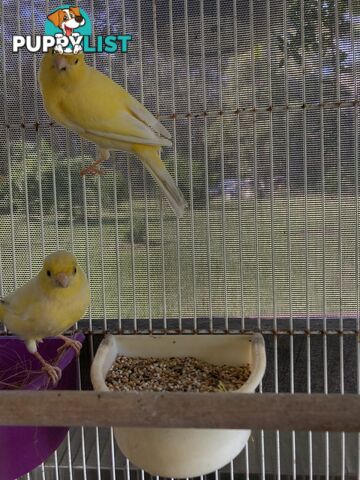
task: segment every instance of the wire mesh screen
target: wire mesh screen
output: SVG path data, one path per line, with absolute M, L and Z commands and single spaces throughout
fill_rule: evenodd
M 357 54 L 358 14 L 349 3 L 287 2 L 119 2 L 113 0 L 104 5 L 81 2 L 93 18 L 94 33 L 131 32 L 134 37 L 127 55 L 96 55 L 88 61 L 118 81 L 160 118 L 173 135 L 174 147 L 165 148 L 162 155 L 190 203 L 185 218 L 177 222 L 138 160 L 116 153 L 106 165 L 101 179 L 79 177 L 79 169 L 94 157 L 94 147 L 56 125 L 51 124 L 44 110 L 36 79 L 38 57 L 25 51 L 15 55 L 10 47 L 12 34 L 42 33 L 46 11 L 57 6 L 56 2 L 5 2 L 3 10 L 2 143 L 2 287 L 4 294 L 26 279 L 40 266 L 44 254 L 58 247 L 72 248 L 86 266 L 92 287 L 91 319 L 133 319 L 174 319 L 223 318 L 243 318 L 318 316 L 356 317 L 358 309 L 357 188 Z
M 172 134 L 173 146 L 163 148 L 162 156 L 190 205 L 183 218 L 178 221 L 137 158 L 113 151 L 101 177 L 79 176 L 79 170 L 94 160 L 95 147 L 52 121 L 46 115 L 36 78 L 41 55 L 26 52 L 12 53 L 12 34 L 42 34 L 47 13 L 60 5 L 56 1 L 4 0 L 1 5 L 0 146 L 0 295 L 5 295 L 37 273 L 45 255 L 59 248 L 72 250 L 86 270 L 91 286 L 91 305 L 87 316 L 78 326 L 92 330 L 196 329 L 226 331 L 260 330 L 266 335 L 268 364 L 262 391 L 358 392 L 359 270 L 359 223 L 358 110 L 360 7 L 356 0 L 266 0 L 142 0 L 79 1 L 92 20 L 94 35 L 129 33 L 133 35 L 127 55 L 88 54 L 87 61 L 119 83 L 155 114 Z M 360 477 L 357 435 L 258 433 L 226 474 L 290 475 Z M 120 458 L 109 430 L 74 430 L 65 447 L 30 478 L 117 478 L 134 476 L 128 462 Z

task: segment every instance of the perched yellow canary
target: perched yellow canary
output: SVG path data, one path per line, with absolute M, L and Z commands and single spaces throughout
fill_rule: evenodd
M 109 150 L 120 150 L 137 155 L 162 189 L 170 205 L 178 217 L 182 216 L 187 205 L 186 201 L 165 166 L 160 157 L 161 146 L 171 146 L 171 135 L 157 119 L 140 103 L 119 85 L 105 75 L 86 64 L 83 53 L 73 54 L 60 54 L 49 50 L 42 58 L 39 74 L 39 81 L 44 102 L 48 114 L 59 123 L 83 137 L 95 143 L 97 147 L 97 160 L 90 166 L 82 170 L 81 174 L 89 173 L 98 174 L 102 173 L 96 165 L 109 158 Z
M 66 251 L 57 251 L 46 257 L 42 269 L 38 275 L 0 301 L 0 319 L 10 331 L 18 335 L 24 340 L 29 351 L 36 356 L 51 379 L 55 383 L 60 379 L 61 375 L 60 369 L 47 363 L 37 350 L 37 342 L 47 336 L 58 336 L 63 339 L 65 343 L 59 350 L 69 347 L 73 347 L 78 355 L 81 348 L 81 343 L 61 335 L 66 330 L 79 320 L 84 314 L 90 302 L 90 291 L 88 282 L 85 274 L 78 263 L 74 255 Z

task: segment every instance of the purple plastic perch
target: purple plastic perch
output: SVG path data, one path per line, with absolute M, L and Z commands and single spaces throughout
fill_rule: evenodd
M 29 353 L 23 341 L 15 337 L 5 337 L 0 337 L 0 390 L 20 389 L 25 390 L 73 390 L 78 389 L 78 375 L 74 349 L 68 348 L 57 360 L 57 350 L 63 343 L 62 339 L 50 338 L 39 344 L 38 349 L 42 356 L 48 361 L 55 362 L 62 369 L 62 377 L 57 386 L 54 388 L 47 375 L 41 371 L 41 366 L 34 356 Z M 14 480 L 32 470 L 48 458 L 56 449 L 66 436 L 68 428 L 61 427 L 0 427 L 0 480 Z M 83 334 L 77 333 L 72 338 L 82 342 L 85 338 Z

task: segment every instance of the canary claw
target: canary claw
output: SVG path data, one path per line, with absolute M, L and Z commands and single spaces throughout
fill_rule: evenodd
M 73 348 L 75 351 L 77 356 L 81 355 L 80 354 L 80 351 L 82 347 L 82 343 L 78 341 L 64 336 L 60 336 L 60 338 L 64 340 L 64 344 L 60 347 L 57 350 L 58 353 L 60 353 L 66 349 L 69 348 Z
M 45 363 L 42 368 L 42 370 L 46 372 L 50 378 L 53 384 L 56 385 L 61 378 L 62 374 L 61 368 L 53 366 L 48 363 Z

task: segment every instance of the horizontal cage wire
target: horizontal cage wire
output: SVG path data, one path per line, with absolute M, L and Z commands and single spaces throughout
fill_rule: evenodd
M 132 34 L 127 54 L 87 54 L 87 62 L 119 83 L 150 110 L 171 133 L 173 145 L 162 149 L 162 157 L 189 204 L 183 218 L 177 219 L 150 176 L 135 156 L 113 151 L 101 177 L 80 176 L 79 171 L 92 162 L 96 155 L 94 145 L 52 121 L 46 113 L 36 77 L 42 53 L 12 52 L 12 35 L 42 35 L 47 14 L 67 2 L 51 0 L 3 0 L 1 7 L 0 150 L 0 297 L 8 294 L 39 272 L 45 255 L 62 248 L 73 252 L 86 272 L 91 286 L 91 306 L 75 327 L 87 333 L 79 362 L 81 389 L 92 389 L 88 370 L 104 333 L 263 333 L 268 363 L 259 392 L 292 393 L 360 393 L 359 302 L 359 101 L 360 9 L 357 0 L 116 0 L 75 2 L 89 15 L 95 35 Z M 230 464 L 208 476 L 207 480 L 251 478 L 360 479 L 360 435 L 351 433 L 309 432 L 253 431 L 244 451 Z M 117 447 L 112 428 L 71 428 L 63 443 L 45 463 L 21 479 L 28 480 L 102 479 L 147 480 L 151 476 L 128 461 Z

